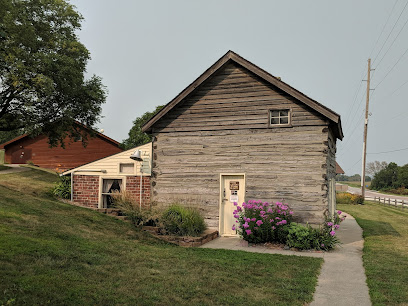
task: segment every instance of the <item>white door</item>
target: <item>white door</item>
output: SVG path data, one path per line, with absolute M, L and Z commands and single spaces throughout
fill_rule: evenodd
M 245 200 L 245 178 L 243 174 L 238 175 L 221 175 L 220 194 L 220 224 L 219 228 L 220 232 L 220 235 L 227 236 L 232 236 L 237 235 L 236 230 L 232 230 L 234 223 L 237 227 L 236 219 L 234 217 L 233 211 L 236 210 L 236 206 L 234 204 L 236 201 L 240 206 Z

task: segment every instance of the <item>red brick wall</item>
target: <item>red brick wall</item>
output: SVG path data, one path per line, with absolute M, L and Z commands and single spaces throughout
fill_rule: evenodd
M 76 203 L 86 207 L 94 208 L 98 208 L 99 196 L 99 176 L 79 175 L 74 175 L 73 192 L 73 201 Z M 136 203 L 138 204 L 140 200 L 140 176 L 126 176 L 126 191 L 131 194 Z M 145 207 L 150 207 L 150 177 L 144 176 L 142 179 L 143 184 L 142 189 L 142 205 Z
M 126 191 L 131 194 L 137 203 L 140 203 L 140 176 L 127 176 L 126 181 Z M 142 176 L 142 205 L 145 207 L 150 207 L 150 177 L 146 176 Z
M 73 184 L 74 188 L 73 191 L 73 201 L 83 206 L 93 208 L 98 208 L 99 196 L 99 176 L 79 175 L 74 175 L 73 180 Z

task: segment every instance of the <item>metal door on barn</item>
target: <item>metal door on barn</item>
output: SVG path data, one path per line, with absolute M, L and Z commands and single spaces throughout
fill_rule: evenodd
M 20 149 L 12 153 L 11 159 L 11 163 L 14 164 L 23 164 L 27 163 L 27 161 L 31 160 L 32 150 L 30 149 Z
M 237 231 L 232 229 L 233 225 L 238 225 L 234 216 L 233 211 L 237 209 L 233 202 L 240 204 L 245 201 L 245 178 L 244 174 L 240 174 L 234 175 L 227 174 L 221 175 L 220 194 L 220 208 L 219 229 L 220 235 L 225 236 L 233 236 L 237 235 Z

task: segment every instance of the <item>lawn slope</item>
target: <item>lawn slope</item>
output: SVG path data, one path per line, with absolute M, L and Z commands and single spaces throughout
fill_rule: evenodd
M 136 304 L 140 305 L 195 304 L 209 305 L 214 304 L 302 305 L 311 301 L 322 259 L 313 258 L 260 254 L 219 250 L 181 248 L 155 240 L 145 233 L 134 230 L 130 224 L 90 210 L 65 204 L 52 198 L 49 191 L 57 177 L 44 171 L 32 170 L 27 172 L 0 175 L 0 304 Z
M 371 300 L 374 305 L 408 305 L 408 211 L 384 206 L 371 202 L 366 201 L 364 205 L 338 205 L 339 208 L 351 214 L 362 228 L 364 239 L 363 260 L 367 278 L 367 283 L 369 287 Z

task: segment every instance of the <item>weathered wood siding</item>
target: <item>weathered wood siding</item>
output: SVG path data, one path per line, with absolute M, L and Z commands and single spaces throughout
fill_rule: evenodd
M 327 199 L 328 121 L 323 116 L 236 64 L 229 63 L 168 113 L 153 126 L 154 143 L 153 148 L 152 199 L 160 203 L 170 203 L 180 199 L 198 203 L 205 211 L 210 226 L 218 226 L 219 200 L 219 173 L 246 173 L 246 199 L 258 199 L 268 201 L 285 201 L 294 209 L 300 220 L 318 223 L 322 221 L 323 213 L 327 208 Z M 269 128 L 269 110 L 273 108 L 290 108 L 292 112 L 292 127 Z
M 336 139 L 331 130 L 329 130 L 328 137 L 327 145 L 328 149 L 327 160 L 327 198 L 329 202 L 328 201 L 329 208 L 330 206 L 329 211 L 332 215 L 334 214 L 336 209 L 335 182 L 332 182 L 332 185 L 330 185 L 330 180 L 334 180 L 336 176 Z M 333 201 L 333 205 L 331 207 L 330 205 L 330 201 Z M 330 187 L 335 190 L 330 189 Z

